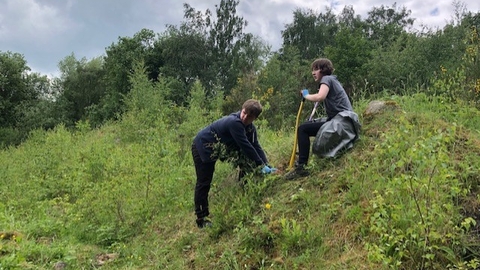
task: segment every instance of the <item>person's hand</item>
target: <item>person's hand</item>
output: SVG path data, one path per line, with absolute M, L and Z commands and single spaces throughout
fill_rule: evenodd
M 262 174 L 268 174 L 272 173 L 272 168 L 267 165 L 265 165 L 261 170 Z
M 309 96 L 309 92 L 308 89 L 305 89 L 301 90 L 302 97 L 305 98 L 308 94 Z
M 262 174 L 269 174 L 274 173 L 278 171 L 279 170 L 275 168 L 270 166 L 271 165 L 265 165 L 261 170 Z

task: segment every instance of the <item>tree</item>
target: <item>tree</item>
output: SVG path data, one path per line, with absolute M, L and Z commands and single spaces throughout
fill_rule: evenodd
M 339 16 L 339 30 L 334 38 L 334 44 L 330 45 L 325 48 L 325 55 L 334 63 L 335 69 L 335 73 L 343 84 L 349 96 L 356 94 L 355 90 L 364 83 L 363 79 L 364 71 L 362 67 L 367 61 L 368 63 L 371 54 L 372 44 L 368 39 L 364 31 L 365 24 L 361 21 L 360 16 L 355 16 L 355 13 L 352 7 L 347 7 L 347 5 Z
M 30 131 L 37 128 L 50 128 L 55 125 L 50 116 L 50 111 L 53 107 L 53 103 L 50 97 L 51 86 L 48 78 L 37 73 L 31 73 L 24 56 L 18 53 L 4 52 L 0 52 L 0 145 L 6 146 L 19 144 L 25 139 Z
M 361 30 L 362 29 L 352 29 L 342 28 L 335 37 L 335 46 L 328 46 L 325 50 L 325 54 L 334 64 L 335 68 L 335 72 L 334 74 L 338 76 L 349 96 L 353 96 L 355 89 L 362 85 L 363 81 L 364 69 L 362 68 L 367 61 L 368 63 L 371 52 L 371 43 L 366 38 Z
M 293 14 L 294 18 L 292 23 L 286 25 L 286 29 L 282 31 L 283 44 L 282 45 L 282 50 L 290 45 L 299 49 L 300 55 L 303 59 L 312 60 L 323 55 L 325 47 L 333 44 L 335 35 L 338 30 L 338 25 L 336 21 L 336 17 L 328 7 L 325 14 L 317 14 L 310 10 L 306 10 L 296 9 Z
M 466 31 L 464 40 L 465 40 L 464 44 L 466 45 L 464 57 L 462 59 L 465 63 L 466 72 L 467 80 L 473 83 L 476 96 L 477 103 L 480 99 L 480 12 L 474 13 L 469 12 L 465 13 L 462 19 L 462 25 Z
M 258 86 L 254 93 L 256 97 L 264 103 L 268 103 L 268 108 L 262 116 L 269 120 L 271 127 L 278 128 L 294 124 L 299 102 L 300 101 L 299 90 L 305 88 L 314 89 L 315 85 L 312 79 L 310 67 L 311 61 L 307 60 L 301 58 L 300 53 L 297 48 L 290 46 L 284 48 L 281 54 L 277 53 L 272 56 L 264 68 L 259 72 L 258 79 Z
M 129 77 L 133 69 L 133 63 L 139 61 L 145 61 L 152 52 L 155 35 L 153 31 L 146 29 L 142 29 L 132 37 L 120 37 L 117 44 L 113 44 L 106 49 L 106 55 L 104 58 L 104 62 L 106 89 L 106 93 L 102 99 L 98 107 L 99 116 L 104 120 L 116 118 L 124 109 L 123 98 L 131 89 L 131 84 L 129 81 Z M 148 74 L 155 73 L 157 70 L 147 69 Z
M 338 22 L 341 28 L 345 29 L 364 29 L 365 27 L 365 22 L 363 21 L 362 20 L 360 15 L 356 15 L 354 10 L 352 6 L 345 6 L 341 13 L 338 16 Z
M 57 99 L 57 105 L 64 120 L 67 127 L 73 127 L 77 121 L 89 119 L 89 112 L 100 103 L 101 99 L 105 97 L 106 89 L 104 78 L 103 57 L 94 58 L 89 61 L 85 58 L 78 60 L 72 54 L 63 59 L 58 65 L 61 73 L 58 83 L 60 85 L 61 91 Z M 98 125 L 102 123 L 97 123 L 97 119 L 94 119 L 93 124 Z
M 245 47 L 251 45 L 250 40 L 244 35 L 243 31 L 248 23 L 241 17 L 237 16 L 236 12 L 236 8 L 239 3 L 239 0 L 221 0 L 219 5 L 215 5 L 216 9 L 216 16 L 217 20 L 212 23 L 209 33 L 209 44 L 212 49 L 212 55 L 213 63 L 212 68 L 217 72 L 215 75 L 218 80 L 218 87 L 228 95 L 231 89 L 235 86 L 239 72 L 233 64 L 240 61 L 238 60 L 241 56 L 240 51 Z
M 19 53 L 5 52 L 0 52 L 0 127 L 8 127 L 15 126 L 18 120 L 15 111 L 15 107 L 19 105 L 21 102 L 36 99 L 38 94 L 31 87 L 27 87 L 27 82 L 26 82 L 30 69 L 27 65 L 27 63 L 23 56 Z
M 196 80 L 200 81 L 205 90 L 206 97 L 213 97 L 221 92 L 228 96 L 237 83 L 237 79 L 245 74 L 256 72 L 260 69 L 269 50 L 259 39 L 250 34 L 244 34 L 243 30 L 247 23 L 244 19 L 236 14 L 236 7 L 240 1 L 228 1 L 222 0 L 219 5 L 215 5 L 216 9 L 216 18 L 212 19 L 212 13 L 208 9 L 204 12 L 197 11 L 188 4 L 184 4 L 185 11 L 184 15 L 185 21 L 178 27 L 169 25 L 167 30 L 155 44 L 152 55 L 155 55 L 159 75 L 169 77 L 180 82 L 171 92 L 169 98 L 180 104 L 188 103 L 190 89 Z M 152 62 L 146 61 L 147 65 Z
M 392 7 L 382 5 L 379 7 L 375 7 L 370 11 L 368 13 L 368 17 L 366 20 L 366 30 L 369 38 L 375 41 L 380 46 L 386 47 L 393 42 L 410 27 L 411 27 L 416 19 L 410 18 L 411 12 L 404 7 L 398 9 L 395 2 Z
M 31 73 L 26 75 L 25 82 L 28 88 L 36 94 L 36 99 L 25 99 L 18 104 L 15 109 L 15 113 L 17 116 L 17 121 L 16 125 L 25 137 L 31 130 L 38 129 L 53 129 L 58 123 L 58 122 L 54 114 L 54 106 L 55 108 L 54 98 L 51 92 L 51 80 L 45 76 L 38 73 Z
M 202 30 L 197 30 L 187 27 L 187 23 L 183 23 L 179 29 L 173 26 L 169 26 L 166 32 L 155 42 L 151 57 L 147 60 L 151 65 L 153 62 L 152 70 L 158 70 L 157 80 L 158 76 L 169 77 L 179 82 L 177 87 L 171 91 L 167 98 L 180 105 L 185 105 L 189 99 L 189 90 L 193 83 L 198 80 L 207 85 L 212 83 L 214 73 L 211 67 L 211 56 L 210 49 L 207 43 L 207 38 Z

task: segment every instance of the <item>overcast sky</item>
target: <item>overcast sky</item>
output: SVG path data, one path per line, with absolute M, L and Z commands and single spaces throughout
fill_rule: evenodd
M 183 3 L 188 3 L 199 12 L 209 9 L 213 12 L 220 0 L 27 0 L 0 0 L 0 51 L 4 52 L 9 51 L 23 54 L 29 67 L 35 72 L 50 76 L 58 76 L 58 62 L 73 52 L 78 60 L 84 57 L 88 59 L 104 55 L 106 47 L 117 42 L 119 37 L 131 37 L 145 27 L 157 33 L 164 33 L 166 24 L 179 25 L 183 20 Z M 381 0 L 240 0 L 236 13 L 249 22 L 246 32 L 259 36 L 275 50 L 281 46 L 281 30 L 285 29 L 285 24 L 293 22 L 293 10 L 299 8 L 304 9 L 308 8 L 318 13 L 325 12 L 325 7 L 331 7 L 335 14 L 339 14 L 345 6 L 352 6 L 355 12 L 365 18 L 368 11 L 382 5 L 390 7 L 396 2 L 398 7 L 405 7 L 412 12 L 411 17 L 416 19 L 416 25 L 424 24 L 431 27 L 442 27 L 453 18 L 453 0 L 424 0 L 420 1 L 406 0 L 389 1 Z M 480 12 L 480 0 L 467 0 L 462 1 L 470 12 Z

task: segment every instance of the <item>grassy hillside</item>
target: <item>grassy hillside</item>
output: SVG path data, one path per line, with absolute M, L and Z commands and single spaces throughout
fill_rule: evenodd
M 197 130 L 219 116 L 218 112 L 206 113 L 200 104 L 188 109 L 177 108 L 169 115 L 182 115 L 183 121 L 173 122 L 166 112 L 133 111 L 120 122 L 92 131 L 82 122 L 73 133 L 60 127 L 50 132 L 35 132 L 23 146 L 0 151 L 0 269 L 178 269 L 474 269 L 480 266 L 479 228 L 480 138 L 480 112 L 463 103 L 453 103 L 420 95 L 387 98 L 394 109 L 372 116 L 363 115 L 369 100 L 358 101 L 354 104 L 363 124 L 361 138 L 353 149 L 338 159 L 328 160 L 312 157 L 309 167 L 313 173 L 309 177 L 294 181 L 284 181 L 280 175 L 250 175 L 248 184 L 242 188 L 236 181 L 236 169 L 226 163 L 218 163 L 210 198 L 213 228 L 199 229 L 195 226 L 193 208 L 194 169 L 190 151 L 191 140 Z M 294 135 L 293 130 L 274 131 L 267 129 L 264 119 L 258 122 L 260 140 L 272 164 L 284 171 L 290 156 Z

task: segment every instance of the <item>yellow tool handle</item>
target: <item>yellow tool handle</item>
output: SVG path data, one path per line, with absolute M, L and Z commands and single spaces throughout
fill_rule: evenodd
M 289 170 L 293 168 L 295 160 L 295 158 L 297 147 L 297 143 L 298 129 L 300 117 L 303 107 L 304 99 L 302 99 L 297 115 L 296 119 L 295 130 L 294 143 L 292 152 L 288 168 Z

